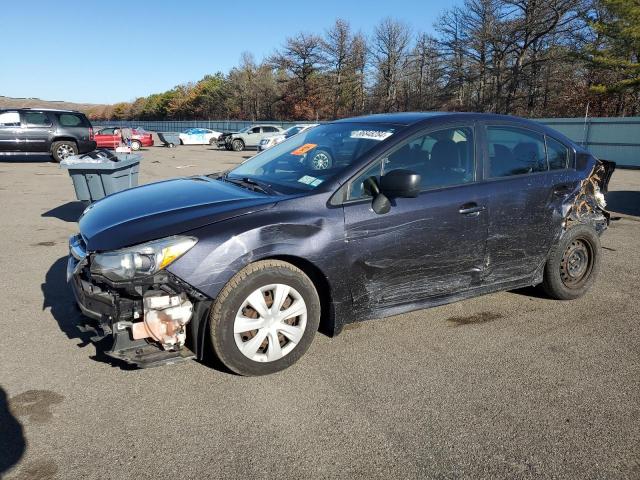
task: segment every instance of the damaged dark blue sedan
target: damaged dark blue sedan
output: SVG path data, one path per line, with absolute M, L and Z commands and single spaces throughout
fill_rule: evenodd
M 599 236 L 610 224 L 603 197 L 615 164 L 598 160 L 562 135 L 539 124 L 507 116 L 454 113 L 407 113 L 369 116 L 338 121 L 312 128 L 254 157 L 229 172 L 163 181 L 117 193 L 90 206 L 80 218 L 80 233 L 70 239 L 68 277 L 82 312 L 90 319 L 97 338 L 109 337 L 108 355 L 143 367 L 203 356 L 208 344 L 227 368 L 242 375 L 265 375 L 290 366 L 305 353 L 318 329 L 335 336 L 346 323 L 392 315 L 494 292 L 540 284 L 552 298 L 573 299 L 583 295 L 595 280 L 600 264 Z

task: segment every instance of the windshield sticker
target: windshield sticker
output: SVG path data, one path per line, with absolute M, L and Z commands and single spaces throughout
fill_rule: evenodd
M 298 178 L 298 182 L 315 187 L 316 186 L 320 185 L 323 181 L 323 180 L 312 176 L 306 175 L 305 175 L 299 179 Z
M 351 132 L 350 137 L 360 139 L 367 139 L 380 141 L 384 140 L 394 133 L 390 131 L 368 130 L 356 130 Z
M 316 147 L 317 147 L 317 144 L 307 143 L 292 151 L 291 154 L 294 155 L 301 156 L 305 154 Z

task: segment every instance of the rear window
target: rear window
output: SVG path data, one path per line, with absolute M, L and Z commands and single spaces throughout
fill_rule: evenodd
M 63 113 L 58 115 L 59 121 L 62 126 L 71 127 L 84 126 L 88 126 L 88 121 L 85 121 L 84 117 L 80 115 L 76 114 L 68 113 Z
M 490 176 L 494 178 L 546 171 L 547 167 L 544 136 L 534 131 L 515 127 L 497 126 L 488 128 L 488 142 L 490 161 Z
M 24 112 L 23 115 L 26 125 L 33 127 L 50 126 L 51 122 L 49 118 L 46 113 L 42 112 Z
M 551 170 L 562 169 L 568 168 L 569 162 L 569 150 L 566 146 L 554 139 L 546 136 L 547 146 L 548 163 Z
M 0 114 L 0 127 L 20 127 L 20 118 L 18 112 L 4 112 Z

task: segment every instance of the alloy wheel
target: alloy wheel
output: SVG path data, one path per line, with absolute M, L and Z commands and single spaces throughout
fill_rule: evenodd
M 313 169 L 318 170 L 322 170 L 330 168 L 330 157 L 324 152 L 320 151 L 315 154 L 312 159 L 312 165 Z
M 75 150 L 74 149 L 71 145 L 67 144 L 60 144 L 56 150 L 57 157 L 61 159 L 64 159 L 75 154 Z

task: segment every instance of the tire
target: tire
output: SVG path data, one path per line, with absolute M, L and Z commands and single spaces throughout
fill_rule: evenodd
M 584 295 L 596 280 L 600 267 L 601 258 L 599 237 L 592 227 L 585 225 L 576 225 L 568 230 L 560 239 L 557 245 L 553 247 L 545 266 L 542 286 L 544 290 L 550 297 L 561 300 L 569 300 L 578 298 Z
M 168 143 L 168 145 L 166 145 L 170 148 L 175 148 L 175 144 L 173 143 Z
M 51 150 L 51 154 L 54 161 L 59 163 L 60 162 L 69 156 L 78 154 L 78 149 L 77 145 L 74 141 L 68 140 L 64 140 L 60 141 L 57 141 L 52 144 Z
M 231 142 L 231 146 L 232 150 L 238 152 L 243 150 L 245 146 L 244 142 L 240 139 L 235 139 Z
M 132 140 L 131 143 L 131 148 L 133 151 L 137 151 L 141 149 L 142 145 L 140 141 L 136 140 Z
M 213 146 L 217 144 L 217 139 L 211 138 L 208 145 Z
M 278 372 L 295 363 L 308 349 L 319 326 L 321 310 L 319 297 L 312 282 L 306 274 L 291 264 L 276 260 L 266 260 L 252 263 L 240 271 L 227 283 L 218 296 L 210 312 L 210 337 L 213 348 L 220 361 L 233 372 L 247 376 L 258 376 Z M 270 318 L 266 316 L 275 314 L 270 310 L 280 295 L 284 299 L 278 312 L 285 312 L 291 307 L 302 313 L 295 317 L 276 316 Z M 276 338 L 278 347 L 272 350 L 272 338 Z M 252 330 L 242 330 L 253 326 L 253 321 L 257 327 Z M 251 306 L 257 301 L 260 305 L 255 309 Z M 270 322 L 261 328 L 261 322 Z M 264 316 L 257 312 L 263 308 Z M 286 336 L 279 327 L 287 330 Z
M 319 148 L 313 151 L 309 156 L 307 160 L 307 166 L 313 170 L 323 170 L 330 169 L 333 165 L 333 159 L 331 154 L 328 150 Z

